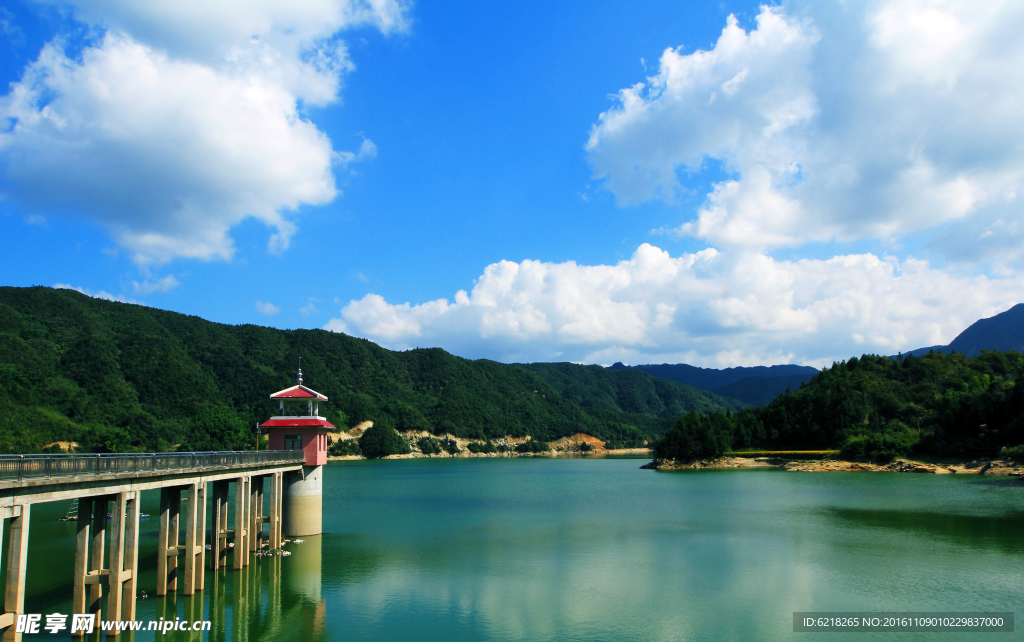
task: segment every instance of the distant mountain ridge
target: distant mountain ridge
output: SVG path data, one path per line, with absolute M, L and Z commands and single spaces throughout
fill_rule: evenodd
M 728 398 L 685 384 L 654 376 L 639 369 L 624 368 L 614 369 L 593 365 L 581 365 L 570 363 L 545 363 L 512 364 L 538 375 L 564 398 L 589 411 L 602 411 L 670 418 L 677 418 L 693 410 L 703 414 L 730 409 L 735 411 L 747 406 L 733 397 Z
M 622 447 L 639 447 L 665 433 L 683 413 L 737 410 L 741 403 L 638 373 L 594 373 L 586 367 L 569 364 L 533 364 L 525 367 L 457 357 L 437 348 L 392 352 L 369 341 L 322 330 L 281 330 L 250 325 L 232 326 L 139 305 L 105 301 L 66 289 L 0 287 L 0 453 L 38 452 L 56 442 L 78 442 L 80 451 L 102 452 L 245 449 L 254 446 L 253 424 L 277 412 L 268 394 L 289 386 L 300 356 L 307 383 L 331 399 L 322 413 L 339 428 L 369 420 L 379 425 L 475 439 L 528 436 L 548 442 L 582 432 Z M 542 373 L 589 407 L 585 408 L 564 397 L 544 380 Z
M 646 364 L 634 366 L 627 366 L 619 362 L 608 367 L 609 370 L 624 370 L 637 369 L 656 377 L 681 383 L 712 392 L 720 396 L 734 398 L 751 405 L 759 406 L 764 405 L 788 388 L 799 389 L 801 383 L 809 380 L 819 372 L 816 368 L 792 364 L 767 366 L 743 367 L 736 367 L 724 369 L 702 368 L 685 364 Z
M 990 350 L 1002 352 L 1015 351 L 1024 353 L 1024 303 L 1020 303 L 1001 313 L 988 318 L 978 320 L 962 332 L 948 345 L 939 345 L 916 349 L 902 354 L 907 355 L 921 356 L 931 351 L 947 354 L 954 352 L 967 355 L 973 351 Z

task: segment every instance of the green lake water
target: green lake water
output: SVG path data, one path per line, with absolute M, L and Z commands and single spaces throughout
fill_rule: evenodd
M 637 459 L 537 459 L 523 458 L 343 462 L 328 464 L 324 478 L 324 534 L 289 547 L 293 556 L 256 559 L 245 571 L 206 572 L 206 590 L 194 597 L 155 598 L 156 519 L 143 521 L 140 585 L 151 597 L 139 601 L 138 619 L 212 619 L 213 631 L 202 635 L 179 633 L 154 637 L 178 640 L 414 641 L 823 640 L 1024 640 L 1024 483 L 1001 478 L 869 473 L 790 473 L 774 470 L 733 470 L 662 473 L 640 469 Z M 794 611 L 1010 611 L 1017 617 L 1015 633 L 793 633 Z M 27 613 L 69 612 L 75 524 L 59 522 L 67 503 L 33 507 Z M 142 510 L 156 515 L 157 493 L 146 493 Z M 140 633 L 134 639 L 153 640 L 154 633 Z

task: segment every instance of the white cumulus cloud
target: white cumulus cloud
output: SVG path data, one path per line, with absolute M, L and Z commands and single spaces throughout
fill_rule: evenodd
M 280 307 L 268 302 L 256 301 L 255 306 L 258 312 L 265 315 L 275 315 L 279 313 L 281 309 Z
M 755 27 L 747 31 L 731 16 L 713 49 L 689 53 L 669 48 L 662 54 L 657 75 L 619 92 L 617 104 L 599 117 L 590 134 L 586 149 L 594 173 L 623 205 L 655 199 L 672 201 L 689 173 L 700 173 L 710 158 L 721 162 L 732 177 L 716 184 L 695 219 L 680 226 L 681 233 L 705 239 L 719 248 L 763 249 L 819 241 L 889 238 L 930 229 L 934 248 L 949 260 L 1000 266 L 1024 258 L 1019 195 L 1024 183 L 1024 41 L 1017 35 L 1024 26 L 1024 5 L 1007 0 L 975 5 L 943 0 L 890 0 L 847 3 L 792 3 L 762 8 Z
M 324 328 L 363 336 L 395 350 L 440 345 L 460 355 L 510 361 L 567 361 L 606 363 L 621 360 L 630 363 L 684 362 L 712 367 L 793 362 L 822 365 L 863 352 L 888 353 L 947 342 L 975 320 L 1001 312 L 1020 301 L 1024 277 L 954 276 L 914 259 L 902 261 L 868 254 L 840 256 L 827 260 L 780 261 L 756 252 L 727 254 L 710 249 L 677 257 L 645 243 L 628 259 L 613 265 L 581 266 L 574 262 L 504 261 L 487 266 L 471 291 L 459 290 L 452 301 L 441 299 L 417 304 L 388 302 L 376 293 L 350 302 Z
M 229 230 L 246 218 L 255 218 L 274 230 L 268 245 L 272 251 L 284 250 L 297 229 L 294 215 L 301 206 L 325 204 L 337 196 L 333 168 L 375 156 L 376 148 L 367 138 L 357 152 L 336 151 L 327 136 L 302 114 L 302 104 L 326 105 L 338 99 L 344 74 L 353 68 L 339 32 L 348 27 L 367 24 L 388 32 L 407 26 L 406 5 L 390 0 L 329 2 L 232 2 L 80 3 L 76 16 L 106 33 L 76 56 L 66 55 L 61 37 L 49 42 L 0 103 L 0 113 L 10 124 L 0 134 L 0 191 L 33 211 L 45 214 L 80 213 L 104 226 L 140 265 L 160 264 L 176 258 L 229 259 L 235 250 Z
M 181 282 L 171 274 L 167 276 L 153 281 L 147 279 L 142 281 L 132 281 L 133 291 L 137 294 L 141 293 L 146 294 L 167 292 L 179 286 Z

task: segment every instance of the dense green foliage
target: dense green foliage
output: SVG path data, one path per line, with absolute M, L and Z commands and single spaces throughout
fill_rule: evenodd
M 362 451 L 356 439 L 347 439 L 343 440 L 339 439 L 334 442 L 329 449 L 328 453 L 332 456 L 357 456 L 362 455 Z
M 657 457 L 683 460 L 698 459 L 708 459 L 720 457 L 731 445 L 733 428 L 730 414 L 718 413 L 707 416 L 690 413 L 679 420 L 676 426 L 661 439 L 656 448 Z
M 1024 445 L 1024 385 L 1016 385 L 1024 373 L 1024 358 L 1017 352 L 985 352 L 971 359 L 959 354 L 932 353 L 921 357 L 892 358 L 868 355 L 832 365 L 797 390 L 781 395 L 766 406 L 733 413 L 716 413 L 704 418 L 691 415 L 666 434 L 659 445 L 658 454 L 701 452 L 700 456 L 719 450 L 722 445 L 736 449 L 765 448 L 769 449 L 840 448 L 844 457 L 885 459 L 914 454 L 965 456 L 995 455 L 1000 448 Z
M 468 450 L 473 453 L 494 453 L 498 452 L 498 448 L 489 440 L 483 443 L 479 442 L 470 442 L 467 446 Z
M 423 437 L 418 440 L 416 444 L 422 453 L 427 455 L 440 454 L 442 451 L 441 444 L 439 440 L 433 437 Z
M 519 453 L 540 453 L 550 451 L 550 445 L 545 442 L 534 440 L 530 440 L 516 445 L 514 450 Z
M 435 348 L 394 353 L 365 340 L 319 330 L 285 331 L 251 325 L 231 326 L 157 309 L 90 298 L 70 290 L 0 287 L 0 452 L 38 452 L 55 441 L 75 441 L 83 451 L 141 451 L 183 449 L 253 449 L 253 426 L 277 412 L 268 394 L 290 386 L 301 355 L 306 383 L 331 398 L 320 410 L 336 426 L 343 427 L 367 420 L 403 431 L 415 429 L 473 439 L 527 436 L 547 442 L 582 431 L 614 443 L 637 445 L 667 431 L 676 416 L 656 412 L 677 413 L 715 409 L 721 402 L 694 396 L 699 406 L 691 407 L 671 395 L 628 406 L 624 392 L 613 405 L 585 409 L 561 395 L 534 372 L 486 360 L 467 361 Z M 580 398 L 595 399 L 602 395 L 583 390 Z M 648 414 L 621 412 L 627 406 Z
M 373 425 L 367 429 L 359 439 L 359 447 L 363 455 L 368 458 L 373 459 L 384 457 L 390 455 L 411 453 L 411 449 L 407 441 L 392 428 L 384 425 Z
M 454 440 L 450 438 L 445 438 L 440 440 L 439 440 L 442 449 L 450 454 L 455 455 L 461 452 L 461 448 L 459 448 L 458 443 Z

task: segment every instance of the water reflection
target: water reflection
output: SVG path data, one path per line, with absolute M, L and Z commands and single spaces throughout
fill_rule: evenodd
M 1019 608 L 1020 579 L 1024 574 L 1024 492 L 1018 488 L 920 476 L 802 475 L 753 471 L 701 472 L 669 476 L 641 470 L 631 461 L 569 459 L 552 461 L 395 461 L 328 467 L 324 482 L 325 534 L 286 546 L 292 555 L 255 558 L 247 569 L 206 572 L 203 593 L 155 598 L 155 522 L 143 541 L 139 587 L 151 596 L 139 602 L 138 620 L 210 619 L 211 632 L 138 633 L 126 640 L 346 642 L 364 640 L 580 640 L 789 640 L 794 610 L 1014 610 Z M 48 547 L 30 551 L 29 612 L 70 612 L 70 563 L 74 550 L 74 529 L 40 511 L 33 514 L 33 540 Z M 962 639 L 931 633 L 929 639 Z
M 832 518 L 856 527 L 876 528 L 940 538 L 959 545 L 984 550 L 1000 550 L 1007 553 L 1024 552 L 1024 512 L 1013 512 L 1000 515 L 961 515 L 937 512 L 833 507 L 823 512 Z

